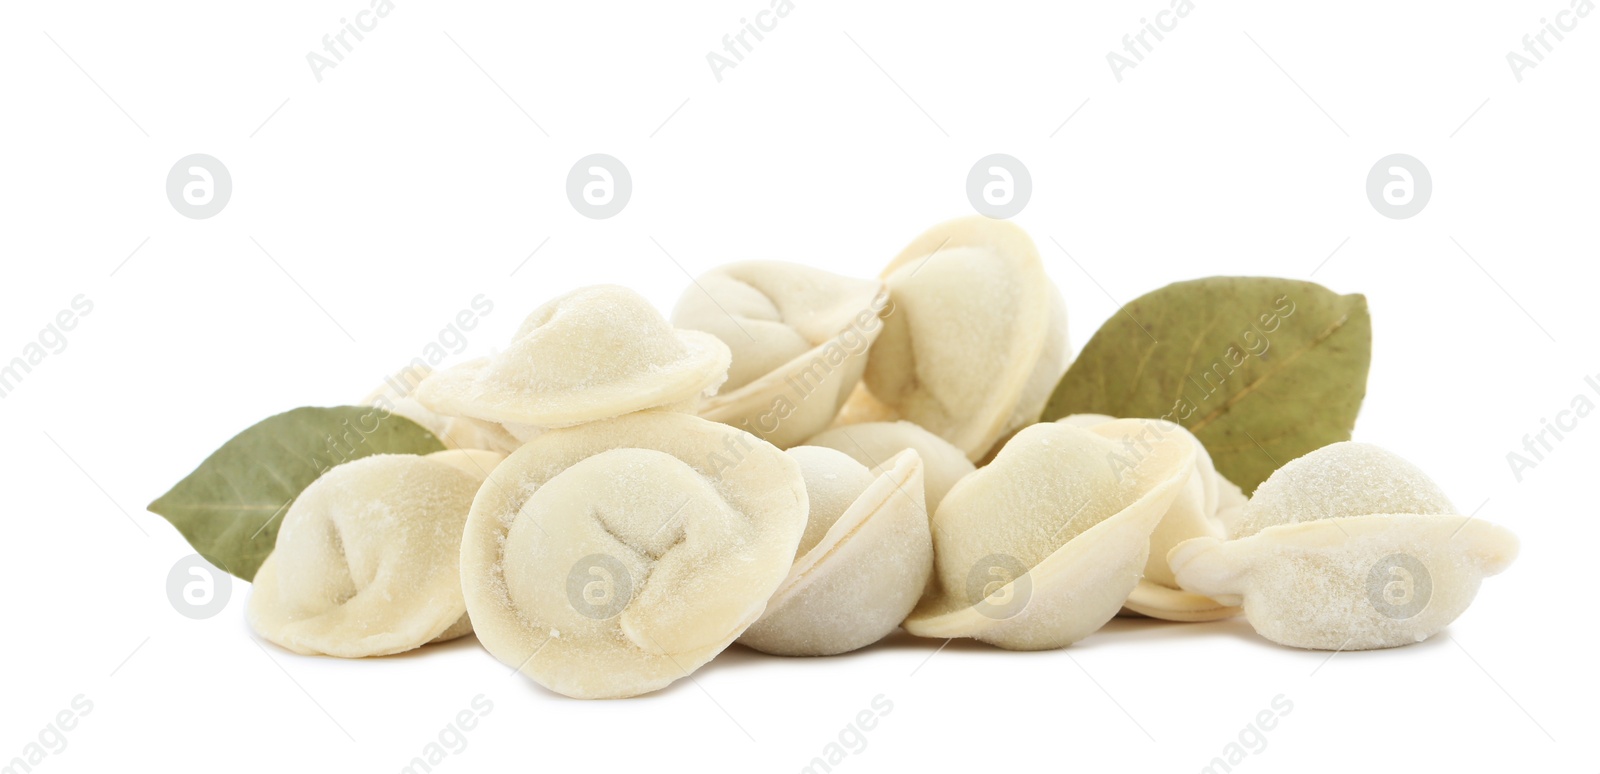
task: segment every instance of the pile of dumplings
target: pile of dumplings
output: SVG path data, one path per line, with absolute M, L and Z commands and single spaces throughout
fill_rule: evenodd
M 867 647 L 898 629 L 927 638 L 969 637 L 1016 651 L 1067 647 L 1121 614 L 1200 622 L 1241 615 L 1265 638 L 1294 647 L 1339 650 L 1392 647 L 1426 639 L 1457 618 L 1483 579 L 1511 563 L 1518 543 L 1507 530 L 1464 516 L 1421 471 L 1384 450 L 1360 443 L 1335 443 L 1284 465 L 1250 497 L 1216 471 L 1204 446 L 1184 428 L 1162 420 L 1085 415 L 1036 421 L 1071 357 L 1064 304 L 1029 237 L 1014 224 L 975 216 L 938 225 L 914 240 L 876 279 L 848 278 L 800 265 L 752 260 L 711 270 L 687 289 L 668 320 L 636 292 L 614 285 L 579 288 L 536 309 L 499 353 L 428 374 L 408 395 L 385 387 L 367 398 L 434 431 L 449 450 L 424 456 L 377 455 L 338 466 L 317 479 L 292 505 L 249 598 L 248 623 L 263 637 L 295 652 L 353 658 L 393 654 L 472 633 L 494 657 L 552 691 L 576 698 L 618 698 L 652 692 L 688 675 L 735 642 L 772 655 L 825 656 Z

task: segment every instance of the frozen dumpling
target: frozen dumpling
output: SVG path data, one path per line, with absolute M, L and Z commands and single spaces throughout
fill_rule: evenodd
M 488 477 L 472 507 L 462 544 L 461 574 L 467 603 L 479 640 L 496 658 L 557 693 L 579 698 L 620 698 L 651 692 L 687 675 L 728 646 L 756 620 L 789 571 L 807 521 L 807 495 L 799 464 L 779 450 L 742 430 L 677 412 L 646 411 L 543 433 L 512 454 Z
M 1034 244 L 1021 228 L 1007 221 L 975 216 L 942 223 L 921 235 L 890 263 L 883 275 L 890 291 L 891 308 L 884 315 L 885 327 L 870 351 L 864 381 L 873 398 L 895 411 L 898 418 L 913 421 L 962 449 L 972 461 L 980 460 L 1004 435 L 1037 419 L 1070 358 L 1064 301 L 1045 271 Z
M 841 276 L 802 265 L 771 261 L 750 261 L 722 266 L 699 277 L 682 295 L 672 315 L 673 325 L 714 334 L 733 351 L 728 382 L 700 407 L 700 416 L 739 427 L 783 448 L 795 445 L 828 426 L 860 379 L 870 346 L 884 326 L 878 316 L 888 302 L 883 282 Z
M 921 482 L 922 465 L 916 451 L 905 450 L 885 460 L 882 472 L 872 471 L 840 451 L 814 446 L 797 446 L 786 452 L 799 463 L 805 479 L 810 505 L 809 519 L 791 571 L 767 605 L 766 613 L 739 638 L 742 644 L 774 655 L 819 656 L 846 652 L 870 645 L 892 632 L 915 606 L 932 572 L 933 553 Z
M 418 401 L 436 412 L 504 423 L 523 440 L 533 437 L 533 428 L 565 427 L 654 407 L 693 408 L 724 381 L 730 360 L 729 348 L 714 336 L 703 332 L 674 329 L 641 295 L 620 286 L 600 285 L 580 289 L 546 303 L 528 317 L 503 353 L 461 364 L 426 378 L 415 391 Z
M 264 638 L 298 653 L 354 658 L 398 653 L 470 632 L 460 581 L 459 560 L 462 529 L 479 485 L 501 455 L 483 451 L 448 451 L 426 456 L 374 455 L 333 467 L 304 490 L 286 512 L 274 548 L 255 576 L 247 613 L 251 628 Z
M 934 512 L 946 493 L 962 478 L 974 471 L 975 467 L 962 451 L 940 437 L 909 421 L 893 422 L 868 422 L 837 427 L 823 432 L 806 441 L 807 445 L 832 448 L 843 452 L 862 464 L 879 472 L 891 457 L 906 449 L 914 449 L 923 461 L 926 506 L 929 512 Z
M 961 479 L 946 496 L 933 517 L 936 585 L 903 625 L 913 635 L 938 638 L 971 637 L 1009 649 L 1030 650 L 1064 647 L 1095 631 L 1118 612 L 1144 572 L 1152 534 L 1193 475 L 1196 447 L 1177 431 L 1164 433 L 1134 454 L 1127 454 L 1121 441 L 1130 427 L 1149 420 L 1120 419 L 1087 428 L 1059 423 L 1040 423 L 1021 430 L 1003 447 L 990 464 Z
M 1168 559 L 1182 588 L 1232 604 L 1241 604 L 1250 623 L 1262 636 L 1281 644 L 1311 649 L 1354 650 L 1392 647 L 1422 641 L 1450 623 L 1469 606 L 1483 578 L 1503 571 L 1516 556 L 1519 541 L 1506 529 L 1460 514 L 1440 489 L 1414 465 L 1376 446 L 1344 441 L 1324 447 L 1285 464 L 1257 489 L 1243 509 L 1235 539 L 1195 538 L 1173 548 Z

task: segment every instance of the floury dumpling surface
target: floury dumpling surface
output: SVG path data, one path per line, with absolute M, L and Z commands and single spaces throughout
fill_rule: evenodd
M 504 423 L 520 441 L 530 439 L 539 428 L 565 427 L 654 407 L 693 408 L 725 380 L 731 356 L 726 345 L 708 333 L 674 329 L 641 295 L 621 286 L 603 285 L 579 289 L 551 301 L 531 313 L 503 352 L 435 373 L 418 385 L 416 400 L 436 412 Z
M 741 644 L 776 655 L 816 656 L 842 653 L 870 645 L 891 633 L 915 606 L 932 571 L 932 547 L 921 484 L 922 465 L 916 451 L 904 451 L 886 460 L 882 473 L 873 472 L 840 451 L 816 446 L 797 446 L 786 452 L 801 465 L 810 502 L 810 516 L 792 570 L 767 605 L 766 613 L 740 637 Z
M 962 451 L 940 437 L 911 422 L 864 422 L 831 428 L 806 441 L 807 445 L 827 447 L 841 451 L 867 467 L 882 472 L 882 467 L 895 455 L 907 449 L 915 450 L 923 462 L 924 472 L 925 502 L 929 513 L 934 512 L 943 498 L 959 480 L 974 471 L 975 467 Z
M 1322 520 L 1382 513 L 1401 514 L 1448 515 L 1459 511 L 1433 480 L 1412 463 L 1375 445 L 1353 442 L 1332 444 L 1286 464 L 1261 485 L 1245 506 L 1230 536 L 1237 539 L 1252 536 L 1270 527 Z
M 1128 457 L 1120 441 L 1130 425 L 1152 420 L 1114 420 L 1087 429 L 1057 422 L 1031 425 L 1012 437 L 990 463 L 959 481 L 944 499 L 933 518 L 936 586 L 904 623 L 908 632 L 922 637 L 971 637 L 1009 649 L 1032 650 L 1064 647 L 1092 633 L 1117 613 L 1143 574 L 1152 534 L 1194 471 L 1195 446 L 1177 432 L 1165 432 L 1137 454 Z
M 448 451 L 426 456 L 376 455 L 337 466 L 320 477 L 298 497 L 283 518 L 274 549 L 255 576 L 248 612 L 249 625 L 261 636 L 294 652 L 353 658 L 394 654 L 471 632 L 461 591 L 459 559 L 462 528 L 479 485 L 501 456 L 487 451 Z
M 884 326 L 879 317 L 888 302 L 882 281 L 846 277 L 798 264 L 770 261 L 750 261 L 722 266 L 699 277 L 682 295 L 671 317 L 676 326 L 715 334 L 733 352 L 728 382 L 700 408 L 701 416 L 744 429 L 782 448 L 793 446 L 826 427 L 860 380 L 870 347 Z
M 1503 571 L 1515 558 L 1519 542 L 1508 530 L 1456 512 L 1448 499 L 1424 473 L 1400 457 L 1372 445 L 1347 442 L 1324 447 L 1284 465 L 1257 489 L 1244 509 L 1239 539 L 1196 538 L 1177 545 L 1168 556 L 1180 587 L 1243 607 L 1248 620 L 1260 635 L 1287 646 L 1328 650 L 1355 650 L 1392 647 L 1422 641 L 1444 628 L 1469 607 L 1483 578 Z
M 1037 419 L 1070 358 L 1064 301 L 1045 271 L 1034 244 L 1020 226 L 975 215 L 937 225 L 914 240 L 883 272 L 893 310 L 869 355 L 864 382 L 871 396 L 899 418 L 909 420 L 948 440 L 975 461 L 983 459 L 992 446 L 1010 432 Z
M 678 412 L 646 411 L 540 434 L 501 464 L 478 492 L 462 543 L 462 583 L 478 639 L 498 659 L 554 691 L 577 698 L 620 698 L 655 691 L 689 674 L 725 648 L 754 622 L 790 569 L 807 520 L 806 488 L 798 464 L 773 446 L 734 428 Z

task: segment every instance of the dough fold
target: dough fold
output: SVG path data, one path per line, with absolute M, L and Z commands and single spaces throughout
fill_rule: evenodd
M 821 656 L 846 652 L 870 645 L 891 633 L 915 606 L 932 572 L 933 551 L 923 497 L 921 460 L 914 450 L 903 451 L 886 460 L 883 472 L 873 472 L 843 453 L 822 447 L 798 446 L 786 452 L 800 463 L 810 501 L 810 517 L 792 570 L 768 603 L 765 614 L 739 638 L 742 644 L 768 653 L 793 656 Z
M 1146 420 L 1122 419 L 1085 428 L 1057 422 L 1032 425 L 1018 432 L 988 465 L 961 479 L 942 501 L 933 520 L 936 584 L 903 625 L 910 633 L 930 638 L 971 637 L 1009 649 L 1032 650 L 1064 647 L 1092 633 L 1117 613 L 1144 572 L 1152 535 L 1194 472 L 1196 447 L 1171 424 L 1144 447 L 1129 451 L 1120 440 Z
M 496 658 L 557 693 L 578 698 L 621 698 L 654 691 L 688 675 L 730 644 L 756 620 L 791 568 L 809 510 L 799 464 L 774 447 L 743 431 L 682 413 L 645 411 L 540 434 L 505 460 L 485 482 L 471 508 L 461 549 L 462 585 L 479 640 Z
M 871 396 L 854 396 L 846 407 L 849 417 L 908 419 L 949 441 L 974 461 L 982 460 L 1000 438 L 1036 420 L 1070 360 L 1063 298 L 1046 273 L 1033 242 L 1021 228 L 1009 222 L 974 216 L 945 222 L 920 235 L 892 261 L 882 274 L 890 292 L 891 312 L 884 315 L 884 327 L 869 355 L 863 380 Z
M 306 488 L 285 513 L 274 549 L 255 576 L 247 613 L 248 624 L 262 637 L 297 653 L 355 658 L 393 654 L 472 632 L 460 586 L 459 557 L 462 529 L 478 486 L 502 455 L 476 450 L 442 452 L 426 456 L 374 455 L 334 467 Z
M 470 417 L 503 424 L 520 442 L 529 440 L 545 428 L 566 427 L 650 408 L 664 407 L 692 411 L 725 380 L 731 356 L 727 346 L 708 333 L 674 329 L 640 294 L 618 285 L 584 287 L 548 302 L 528 316 L 508 347 L 497 355 L 468 361 L 423 379 L 414 397 L 429 409 L 445 415 Z
M 699 408 L 703 417 L 739 427 L 781 448 L 793 446 L 828 426 L 861 377 L 869 349 L 884 325 L 878 316 L 888 302 L 883 282 L 845 277 L 798 264 L 770 261 L 750 261 L 722 266 L 699 277 L 682 295 L 671 317 L 675 326 L 714 334 L 733 352 L 728 382 Z
M 1284 465 L 1256 490 L 1240 514 L 1235 540 L 1201 537 L 1179 543 L 1167 556 L 1180 587 L 1243 608 L 1247 620 L 1265 638 L 1288 646 L 1339 651 L 1394 647 L 1422 641 L 1443 629 L 1469 607 L 1483 578 L 1504 571 L 1518 554 L 1518 539 L 1507 530 L 1460 513 L 1432 480 L 1406 460 L 1370 444 L 1343 442 L 1323 447 Z

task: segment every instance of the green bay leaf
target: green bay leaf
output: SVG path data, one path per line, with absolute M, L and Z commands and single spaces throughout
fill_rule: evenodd
M 297 496 L 324 472 L 339 464 L 375 454 L 427 454 L 446 448 L 433 434 L 412 421 L 373 406 L 303 407 L 270 417 L 239 433 L 205 459 L 199 467 L 147 507 L 170 522 L 205 559 L 245 581 L 252 580 L 259 566 L 272 551 L 283 515 Z
M 1276 278 L 1216 277 L 1172 284 L 1135 299 L 1096 333 L 1058 384 L 1042 415 L 1043 422 L 1078 413 L 1099 413 L 1113 416 L 1164 418 L 1186 427 L 1204 443 L 1218 470 L 1249 493 L 1280 465 L 1330 443 L 1349 440 L 1365 393 L 1371 353 L 1371 323 L 1364 295 L 1340 295 L 1314 283 Z

